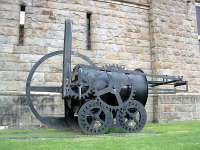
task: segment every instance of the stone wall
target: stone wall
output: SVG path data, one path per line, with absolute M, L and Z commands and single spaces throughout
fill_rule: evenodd
M 200 68 L 200 56 L 197 32 L 196 12 L 195 5 L 195 1 L 179 0 L 173 1 L 175 0 L 167 0 L 169 1 L 162 0 L 156 1 L 158 0 L 153 0 L 151 4 L 150 17 L 151 42 L 152 58 L 152 71 L 156 74 L 165 74 L 174 75 L 176 74 L 183 75 L 186 80 L 189 81 L 189 86 L 190 92 L 199 92 L 200 78 L 199 80 Z
M 180 94 L 176 95 L 170 94 L 172 95 L 158 95 L 160 96 L 150 95 L 145 108 L 147 112 L 147 121 L 150 122 L 162 123 L 165 122 L 172 122 L 181 121 L 196 120 L 200 118 L 200 95 L 196 94 Z M 1 104 L 0 109 L 0 125 L 3 126 L 23 128 L 38 127 L 44 126 L 39 122 L 31 112 L 27 104 L 25 95 L 17 95 L 7 95 L 1 96 L 0 101 Z M 60 95 L 41 95 L 33 97 L 33 102 L 36 109 L 40 114 L 42 116 L 49 116 L 64 117 L 64 102 Z
M 73 19 L 73 49 L 89 57 L 96 63 L 101 66 L 109 63 L 114 64 L 120 64 L 125 66 L 129 69 L 141 68 L 147 73 L 165 74 L 174 75 L 183 75 L 185 79 L 189 81 L 190 93 L 199 93 L 200 81 L 200 63 L 196 22 L 195 4 L 193 0 L 189 1 L 183 0 L 171 0 L 167 1 L 163 0 L 108 0 L 104 1 L 98 0 L 73 0 L 69 1 L 63 0 L 1 0 L 0 3 L 0 92 L 0 125 L 5 125 L 23 127 L 39 124 L 37 120 L 33 117 L 24 101 L 25 84 L 28 73 L 35 62 L 44 55 L 50 52 L 63 49 L 64 27 L 64 22 L 67 17 Z M 34 76 L 34 83 L 38 85 L 61 85 L 62 57 L 58 56 L 48 61 L 39 68 Z M 154 97 L 150 96 L 146 107 L 148 112 L 148 121 L 167 121 L 172 119 L 166 117 L 161 113 L 166 111 L 165 105 L 175 112 L 179 109 L 173 109 L 174 104 L 168 105 L 168 99 L 158 96 L 158 100 L 154 101 Z M 56 95 L 50 103 L 46 98 L 41 105 L 50 107 L 40 107 L 41 111 L 58 116 L 63 115 L 63 101 L 57 102 L 58 98 Z M 21 4 L 26 4 L 25 32 L 23 45 L 18 45 L 19 29 L 19 13 Z M 91 50 L 87 50 L 87 20 L 86 16 L 87 12 L 91 12 Z M 73 65 L 82 62 L 80 59 L 73 57 Z M 193 96 L 182 95 L 190 102 Z M 194 104 L 196 108 L 193 112 L 197 112 L 199 105 Z M 200 119 L 199 115 L 190 119 Z M 174 120 L 184 120 L 184 118 L 180 117 Z M 173 99 L 177 96 L 169 96 L 169 99 Z
M 0 126 L 6 126 L 10 128 L 14 127 L 21 128 L 23 128 L 42 127 L 44 125 L 40 122 L 39 122 L 31 112 L 29 107 L 27 103 L 25 95 L 21 94 L 22 95 L 17 94 L 19 95 L 5 95 L 0 97 L 0 104 L 1 102 L 0 111 Z M 46 94 L 44 95 L 38 95 L 34 97 L 33 98 L 33 103 L 35 108 L 39 113 L 41 116 L 45 116 L 45 117 L 49 116 L 60 117 L 64 117 L 64 102 L 61 97 L 61 95 L 50 95 Z M 154 115 L 153 110 L 153 100 L 152 96 L 150 96 L 147 103 L 146 108 L 148 114 L 147 117 L 148 122 L 152 122 L 155 117 L 152 115 Z
M 156 104 L 157 105 L 155 109 L 154 110 L 156 115 L 154 117 L 154 121 L 157 122 L 171 122 L 180 121 L 195 120 L 200 118 L 200 99 L 199 95 L 197 95 L 191 94 L 193 95 L 187 94 L 179 94 L 177 95 L 164 95 L 154 96 L 153 98 L 154 104 Z
M 0 111 L 0 126 L 7 126 L 10 128 L 16 127 L 19 128 L 24 128 L 41 127 L 44 125 L 43 124 L 37 120 L 30 110 L 29 106 L 27 105 L 26 96 L 23 94 L 18 94 L 16 95 L 4 95 L 0 97 L 0 104 L 1 102 Z M 35 108 L 39 113 L 41 116 L 45 116 L 64 117 L 64 102 L 61 97 L 60 95 L 51 95 L 45 94 L 47 95 L 38 95 L 34 97 L 33 98 L 33 103 Z
M 123 3 L 118 2 L 108 3 L 96 1 L 70 1 L 70 2 L 63 0 L 56 1 L 52 0 L 29 0 L 25 1 L 26 7 L 25 30 L 24 46 L 18 45 L 19 23 L 19 14 L 21 1 L 15 1 L 9 0 L 7 1 L 1 1 L 2 5 L 0 7 L 1 12 L 2 12 L 0 17 L 1 21 L 0 25 L 1 29 L 0 39 L 1 43 L 0 61 L 1 71 L 0 75 L 2 83 L 0 89 L 2 93 L 10 91 L 24 92 L 25 86 L 24 81 L 26 80 L 28 72 L 34 63 L 45 54 L 54 51 L 63 49 L 64 27 L 64 20 L 70 17 L 73 21 L 73 49 L 90 57 L 95 63 L 102 65 L 109 63 L 121 64 L 130 69 L 141 68 L 150 74 L 151 68 L 150 43 L 149 38 L 148 8 L 131 4 L 122 5 Z M 86 48 L 86 12 L 92 12 L 91 25 L 92 50 L 88 51 Z M 45 82 L 50 82 L 54 77 L 54 73 L 51 78 L 45 78 L 46 74 L 42 73 L 38 73 L 37 78 L 39 78 Z M 48 68 L 48 77 L 49 73 L 53 73 L 53 70 Z M 75 58 L 72 62 L 77 63 L 79 62 Z M 49 64 L 54 66 L 54 62 Z
M 167 0 L 169 1 L 161 0 L 152 0 L 150 4 L 150 13 L 149 18 L 150 24 L 150 39 L 152 62 L 152 74 L 163 74 L 174 75 L 176 74 L 183 75 L 189 84 L 189 91 L 188 93 L 172 95 L 158 95 L 153 96 L 153 122 L 163 122 L 191 120 L 200 119 L 199 112 L 199 89 L 200 59 L 199 44 L 197 38 L 197 27 L 196 14 L 195 1 L 179 0 Z

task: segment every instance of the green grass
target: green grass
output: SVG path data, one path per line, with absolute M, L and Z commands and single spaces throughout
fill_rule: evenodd
M 7 129 L 9 130 L 0 130 L 0 150 L 79 150 L 77 149 L 86 150 L 148 150 L 200 150 L 200 121 L 193 121 L 191 122 L 187 122 L 168 124 L 150 124 L 146 126 L 144 130 L 140 133 L 136 134 L 120 134 L 112 133 L 104 135 L 96 136 L 88 136 L 84 135 L 79 131 L 48 129 L 21 130 Z

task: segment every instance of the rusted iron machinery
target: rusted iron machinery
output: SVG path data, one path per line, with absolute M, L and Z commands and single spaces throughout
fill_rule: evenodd
M 43 56 L 32 68 L 28 76 L 26 86 L 26 93 L 28 104 L 32 112 L 41 122 L 50 126 L 66 126 L 75 122 L 77 122 L 82 131 L 87 134 L 102 134 L 107 132 L 109 128 L 114 126 L 122 128 L 126 132 L 138 132 L 144 128 L 147 118 L 145 107 L 149 93 L 158 94 L 162 93 L 166 94 L 170 93 L 183 92 L 188 90 L 187 82 L 180 76 L 154 75 L 147 75 L 140 69 L 132 70 L 128 70 L 121 66 L 117 65 L 108 65 L 101 67 L 96 66 L 91 59 L 86 56 L 72 50 L 72 24 L 71 20 L 66 20 L 65 25 L 64 51 L 56 51 Z M 41 86 L 32 85 L 33 76 L 39 66 L 48 59 L 57 55 L 63 55 L 63 61 L 62 86 Z M 64 117 L 45 117 L 40 115 L 34 106 L 33 101 L 35 97 L 34 92 L 61 93 L 64 101 L 65 115 Z M 73 56 L 79 57 L 88 63 L 88 65 L 82 64 L 75 65 L 72 70 L 71 57 Z M 156 88 L 167 84 L 170 87 L 160 88 Z

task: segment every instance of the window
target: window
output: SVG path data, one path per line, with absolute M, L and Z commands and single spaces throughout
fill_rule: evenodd
M 91 13 L 88 12 L 86 15 L 87 23 L 87 32 L 86 30 L 87 34 L 86 36 L 87 46 L 87 50 L 91 50 L 92 49 L 91 46 Z
M 198 37 L 199 43 L 200 45 L 200 4 L 198 3 L 197 2 L 196 9 L 197 23 Z
M 19 29 L 19 42 L 18 40 L 19 45 L 23 45 L 24 43 L 24 31 L 25 17 L 25 5 L 21 5 L 20 8 L 20 14 Z

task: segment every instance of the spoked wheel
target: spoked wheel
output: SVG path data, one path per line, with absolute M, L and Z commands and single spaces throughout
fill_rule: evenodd
M 105 108 L 102 107 L 98 101 L 94 100 L 91 100 L 87 102 L 80 108 L 78 115 L 78 121 L 79 125 L 84 133 L 89 134 L 103 134 L 107 132 L 108 128 L 110 128 L 112 124 L 113 120 L 112 113 Z
M 37 70 L 40 65 L 48 59 L 57 55 L 63 55 L 63 51 L 55 51 L 44 56 L 33 66 L 28 76 L 26 84 L 26 95 L 28 104 L 32 112 L 38 120 L 42 122 L 42 123 L 52 127 L 65 127 L 66 125 L 66 118 L 64 117 L 42 116 L 36 109 L 33 103 L 33 99 L 39 95 L 34 93 L 40 92 L 39 93 L 41 96 L 42 94 L 43 93 L 48 93 L 46 92 L 53 93 L 62 93 L 63 91 L 63 86 L 50 86 L 34 85 L 34 86 L 31 84 L 33 79 L 34 74 Z M 72 55 L 79 57 L 84 60 L 91 65 L 95 67 L 95 65 L 88 57 L 81 54 L 77 52 L 72 52 Z
M 147 118 L 146 110 L 145 109 L 143 105 L 139 102 L 135 100 L 131 100 L 124 104 L 124 105 L 117 113 L 116 117 L 117 125 L 121 127 L 125 132 L 131 132 L 133 133 L 138 132 L 144 128 Z
M 33 99 L 37 97 L 35 96 L 38 96 L 38 94 L 34 94 L 38 92 L 42 95 L 42 93 L 51 92 L 57 93 L 61 93 L 62 91 L 61 87 L 59 86 L 36 86 L 31 85 L 31 83 L 33 79 L 34 74 L 39 66 L 46 60 L 54 56 L 58 55 L 63 54 L 63 51 L 56 51 L 51 53 L 50 53 L 42 57 L 32 68 L 28 76 L 26 84 L 26 91 L 27 101 L 30 108 L 32 112 L 38 120 L 45 124 L 49 126 L 60 126 L 64 125 L 64 117 L 49 117 L 41 116 L 37 110 L 35 108 L 33 103 Z

